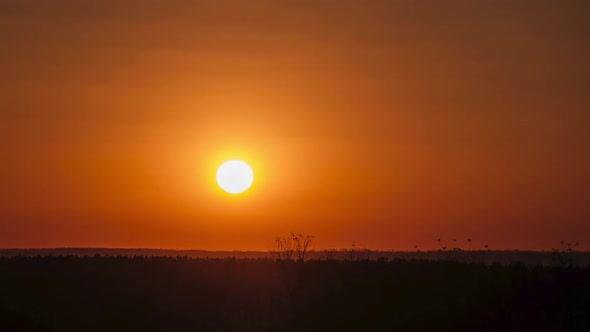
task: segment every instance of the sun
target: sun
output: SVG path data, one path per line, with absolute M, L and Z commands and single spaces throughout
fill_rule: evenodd
M 254 179 L 254 175 L 251 167 L 246 162 L 239 160 L 230 160 L 225 162 L 218 168 L 216 177 L 218 185 L 226 192 L 230 194 L 239 194 L 244 192 L 250 188 Z

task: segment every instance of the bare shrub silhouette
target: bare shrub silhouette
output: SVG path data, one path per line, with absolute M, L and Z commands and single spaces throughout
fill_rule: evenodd
M 294 250 L 292 241 L 290 237 L 276 237 L 275 240 L 276 250 L 270 251 L 271 255 L 275 260 L 280 261 L 291 260 L 293 255 Z
M 553 258 L 553 263 L 558 266 L 571 266 L 574 262 L 574 258 L 576 251 L 579 246 L 579 241 L 573 242 L 568 242 L 561 240 L 559 248 L 552 248 Z
M 371 250 L 363 247 L 356 244 L 356 242 L 353 242 L 351 248 L 342 249 L 342 251 L 344 255 L 344 259 L 350 261 L 354 261 L 369 260 L 371 256 Z
M 276 250 L 271 251 L 271 255 L 275 260 L 280 261 L 288 261 L 293 260 L 293 255 L 295 254 L 298 262 L 304 262 L 306 256 L 314 238 L 314 236 L 300 234 L 296 235 L 295 233 L 291 232 L 289 236 L 281 237 L 276 237 L 275 240 Z
M 300 233 L 301 234 L 296 235 L 293 233 L 291 233 L 291 238 L 294 245 L 294 248 L 297 255 L 297 261 L 300 262 L 304 262 L 306 254 L 314 238 L 314 236 L 306 235 L 305 236 Z
M 445 244 L 441 237 L 438 237 L 436 241 L 437 241 L 439 247 L 437 251 L 441 254 L 442 258 L 446 260 L 461 260 L 467 262 L 472 262 L 476 253 L 472 252 L 472 247 L 473 241 L 469 236 L 466 240 L 466 249 L 463 248 L 457 239 L 452 239 L 452 248 Z M 487 243 L 483 248 L 488 248 Z

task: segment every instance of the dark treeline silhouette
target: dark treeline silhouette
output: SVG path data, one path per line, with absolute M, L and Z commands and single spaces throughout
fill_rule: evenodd
M 527 266 L 523 264 L 483 264 L 446 261 L 368 259 L 358 260 L 309 260 L 304 262 L 264 259 L 195 259 L 186 257 L 70 256 L 50 256 L 0 258 L 0 331 L 590 331 L 590 268 L 571 266 Z
M 368 259 L 375 260 L 382 259 L 391 260 L 396 259 L 413 260 L 452 260 L 462 262 L 490 264 L 496 262 L 507 264 L 517 262 L 522 262 L 530 266 L 540 265 L 553 266 L 571 263 L 582 266 L 590 266 L 590 252 L 554 248 L 552 251 L 500 250 L 440 250 L 400 251 L 382 251 L 372 250 L 353 245 L 349 248 L 314 250 L 310 250 L 306 253 L 305 258 L 315 260 L 347 259 L 351 260 Z M 229 257 L 244 258 L 276 258 L 276 250 L 270 251 L 217 251 L 195 250 L 147 249 L 89 248 L 47 248 L 43 249 L 0 249 L 0 257 L 61 255 L 66 256 L 93 256 L 97 254 L 104 256 L 162 256 L 171 257 L 184 256 L 192 258 L 225 258 Z M 293 259 L 297 258 L 293 252 Z

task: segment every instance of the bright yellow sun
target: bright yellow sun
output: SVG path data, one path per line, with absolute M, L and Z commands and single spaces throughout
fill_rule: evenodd
M 254 175 L 251 167 L 246 162 L 239 160 L 230 160 L 223 163 L 217 170 L 217 183 L 225 192 L 232 194 L 239 194 L 244 192 L 250 188 L 254 179 Z

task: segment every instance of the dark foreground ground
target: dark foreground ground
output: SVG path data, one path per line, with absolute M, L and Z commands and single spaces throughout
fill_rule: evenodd
M 91 257 L 59 256 L 0 258 L 0 331 L 574 331 L 590 331 L 590 267 L 528 267 L 522 264 L 498 265 L 485 265 L 473 263 L 392 260 L 277 262 L 266 259 L 194 259 L 189 258 L 101 256 Z

